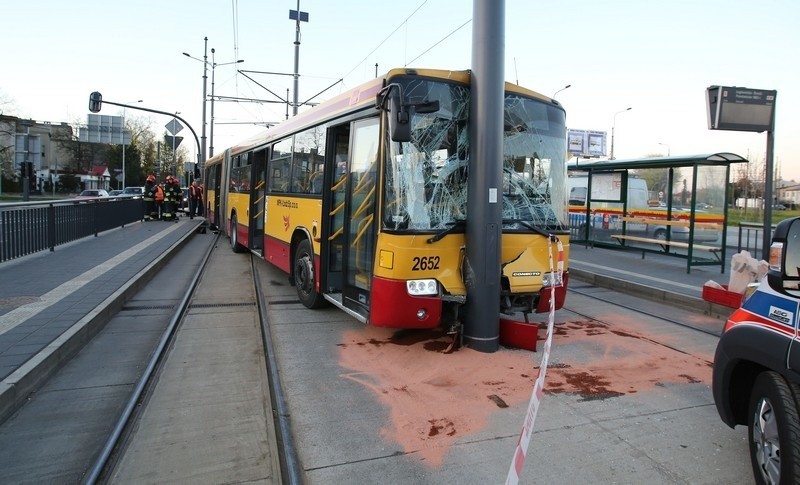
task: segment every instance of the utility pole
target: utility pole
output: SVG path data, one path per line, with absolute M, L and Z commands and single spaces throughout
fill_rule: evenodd
M 472 153 L 469 164 L 467 212 L 469 216 L 466 226 L 467 297 L 464 327 L 464 342 L 475 350 L 487 353 L 496 352 L 499 348 L 499 319 L 498 304 L 500 300 L 502 217 L 503 147 L 504 49 L 504 29 L 505 1 L 473 0 L 472 64 L 470 116 L 470 135 Z
M 207 73 L 208 63 L 207 59 L 208 47 L 208 38 L 204 37 L 204 55 L 203 62 L 204 66 L 203 83 L 203 94 L 202 117 L 202 139 L 199 168 L 202 173 L 207 156 L 206 131 L 206 111 L 207 89 Z
M 300 0 L 297 0 L 297 10 L 290 10 L 289 18 L 296 21 L 296 36 L 294 44 L 295 46 L 294 71 L 293 75 L 294 79 L 293 110 L 293 115 L 297 115 L 299 103 L 298 97 L 299 83 L 299 59 L 300 37 L 300 21 L 308 22 L 309 17 L 307 12 L 300 11 Z

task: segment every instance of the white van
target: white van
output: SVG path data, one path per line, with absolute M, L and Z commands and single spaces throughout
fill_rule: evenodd
M 595 174 L 592 185 L 592 200 L 621 200 L 621 172 L 607 174 Z M 627 190 L 627 210 L 638 209 L 648 209 L 648 190 L 646 180 L 637 178 L 629 178 Z M 572 176 L 568 177 L 569 204 L 585 206 L 588 193 L 588 176 Z M 593 202 L 592 207 L 609 207 L 608 203 L 598 202 Z
M 622 210 L 622 203 L 612 201 L 622 201 L 621 191 L 623 172 L 593 173 L 591 200 L 593 230 L 601 229 L 619 233 L 623 229 Z M 666 219 L 666 206 L 650 206 L 649 201 L 653 199 L 649 194 L 646 180 L 638 178 L 628 177 L 626 207 L 628 214 L 635 211 L 648 211 L 642 219 Z M 575 206 L 585 207 L 588 193 L 588 174 L 568 177 L 569 203 L 571 208 L 570 225 L 580 229 L 580 234 L 585 234 L 585 211 L 582 217 Z M 626 234 L 662 240 L 667 239 L 667 225 L 656 223 L 641 223 L 628 221 L 625 227 Z M 720 231 L 706 228 L 695 228 L 694 243 L 717 241 L 721 235 Z M 689 240 L 689 226 L 671 225 L 670 239 L 685 242 Z M 672 216 L 681 215 L 681 219 L 688 219 L 688 213 L 673 208 Z

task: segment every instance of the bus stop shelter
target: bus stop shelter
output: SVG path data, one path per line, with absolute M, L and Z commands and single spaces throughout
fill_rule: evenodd
M 692 266 L 719 265 L 723 273 L 725 268 L 728 207 L 730 196 L 730 165 L 734 163 L 746 163 L 747 159 L 732 153 L 715 153 L 702 155 L 659 157 L 627 160 L 578 161 L 568 163 L 569 201 L 569 221 L 572 241 L 589 245 L 641 251 L 643 260 L 646 253 L 658 253 L 687 259 L 687 274 Z

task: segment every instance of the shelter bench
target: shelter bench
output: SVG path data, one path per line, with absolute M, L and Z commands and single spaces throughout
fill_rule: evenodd
M 669 247 L 673 247 L 687 249 L 691 246 L 689 243 L 678 241 L 670 241 L 652 238 L 624 235 L 611 235 L 610 237 L 615 239 L 624 246 L 624 241 L 630 241 L 657 245 L 661 246 L 665 253 Z M 713 255 L 717 261 L 721 262 L 720 252 L 722 251 L 722 247 L 711 246 L 699 244 L 692 244 L 692 249 L 707 251 Z M 642 248 L 626 246 L 631 249 L 635 249 L 642 250 L 642 260 L 648 248 Z

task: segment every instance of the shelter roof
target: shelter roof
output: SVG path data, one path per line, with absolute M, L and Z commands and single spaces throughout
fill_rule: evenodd
M 655 157 L 638 159 L 616 160 L 587 160 L 582 162 L 568 161 L 568 170 L 575 171 L 630 169 L 684 167 L 698 165 L 728 165 L 732 163 L 749 163 L 747 159 L 735 154 L 726 152 L 681 156 Z

